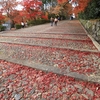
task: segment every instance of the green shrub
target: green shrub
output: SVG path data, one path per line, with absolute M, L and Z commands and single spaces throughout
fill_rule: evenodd
M 36 20 L 32 20 L 28 22 L 29 27 L 30 26 L 43 24 L 49 22 L 49 20 L 42 19 L 38 19 Z
M 28 22 L 28 26 L 32 26 L 35 25 L 35 21 L 33 20 L 32 20 Z
M 0 31 L 5 31 L 6 27 L 1 25 L 0 26 Z
M 21 29 L 21 25 L 19 24 L 17 24 L 15 25 L 16 29 Z
M 36 25 L 43 24 L 48 22 L 48 20 L 43 19 L 39 19 L 35 21 L 36 23 Z

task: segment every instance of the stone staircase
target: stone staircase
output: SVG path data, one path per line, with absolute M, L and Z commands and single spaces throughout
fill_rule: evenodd
M 58 23 L 58 26 L 54 26 L 52 27 L 48 24 L 43 25 L 36 27 L 36 26 L 18 30 L 14 31 L 8 31 L 4 33 L 0 34 L 0 59 L 19 64 L 46 71 L 69 76 L 74 77 L 74 78 L 83 80 L 88 81 L 100 83 L 99 70 L 100 72 L 100 52 L 94 43 L 90 38 L 84 29 L 78 21 L 63 21 Z
M 58 26 L 55 26 L 51 27 L 50 24 L 46 24 L 22 29 L 19 30 L 2 32 L 0 34 L 0 100 L 99 100 L 100 98 L 100 47 L 98 43 L 89 35 L 87 33 L 81 25 L 79 21 L 75 20 L 71 21 L 62 21 L 58 23 Z

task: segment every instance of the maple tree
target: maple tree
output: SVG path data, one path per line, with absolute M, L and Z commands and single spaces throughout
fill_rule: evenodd
M 0 13 L 0 25 L 1 23 L 5 18 L 6 17 L 1 14 L 3 13 Z
M 23 3 L 23 7 L 24 7 L 22 15 L 24 15 L 26 18 L 31 19 L 35 19 L 40 16 L 42 15 L 41 7 L 42 5 L 42 1 L 36 0 L 24 0 Z
M 69 15 L 73 13 L 77 16 L 79 12 L 84 11 L 84 10 L 89 2 L 91 1 L 89 0 L 58 0 L 58 4 L 59 4 L 64 7 L 68 6 L 66 7 L 68 8 L 64 10 L 67 10 L 67 12 Z M 70 3 L 70 5 L 67 4 Z
M 4 17 L 4 15 L 3 17 L 1 13 L 0 15 L 0 19 L 1 21 Z
M 69 16 L 67 15 L 71 12 L 72 8 L 70 4 L 69 5 L 69 0 L 58 0 L 58 3 L 56 7 L 52 8 L 53 10 L 50 12 L 52 13 L 59 16 Z
M 14 17 L 13 18 L 14 23 L 20 23 L 22 18 L 21 16 L 23 15 L 19 14 L 22 12 L 20 11 L 16 10 L 12 13 L 10 14 Z
M 0 22 L 3 23 L 4 23 L 8 21 L 11 23 L 11 27 L 14 27 L 15 24 L 20 22 L 21 15 L 20 15 L 18 10 L 15 8 L 21 3 L 16 0 L 13 0 L 13 3 L 12 0 L 0 0 L 0 4 L 1 6 L 0 10 L 1 10 L 1 16 L 0 17 L 2 21 Z M 3 13 L 5 16 L 2 15 Z
M 0 4 L 1 6 L 2 12 L 6 14 L 8 18 L 9 16 L 10 20 L 12 18 L 11 13 L 14 12 L 14 11 L 18 4 L 17 0 L 13 0 L 13 3 L 12 0 L 0 0 Z
M 73 10 L 73 14 L 74 12 L 77 17 L 78 13 L 81 13 L 79 12 L 84 11 L 90 1 L 91 0 L 77 0 L 79 1 L 76 0 L 78 2 L 78 6 L 76 6 Z M 75 1 L 75 0 L 74 0 L 74 1 Z

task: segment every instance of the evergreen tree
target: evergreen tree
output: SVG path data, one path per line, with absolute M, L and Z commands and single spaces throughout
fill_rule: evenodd
M 88 4 L 88 5 L 85 9 L 83 13 L 82 11 L 79 15 L 80 18 L 85 19 L 95 19 L 100 18 L 100 0 L 91 0 Z

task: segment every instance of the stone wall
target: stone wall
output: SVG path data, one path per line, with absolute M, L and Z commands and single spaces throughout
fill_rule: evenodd
M 98 20 L 80 20 L 81 23 L 88 32 L 94 39 L 100 43 L 100 19 Z

